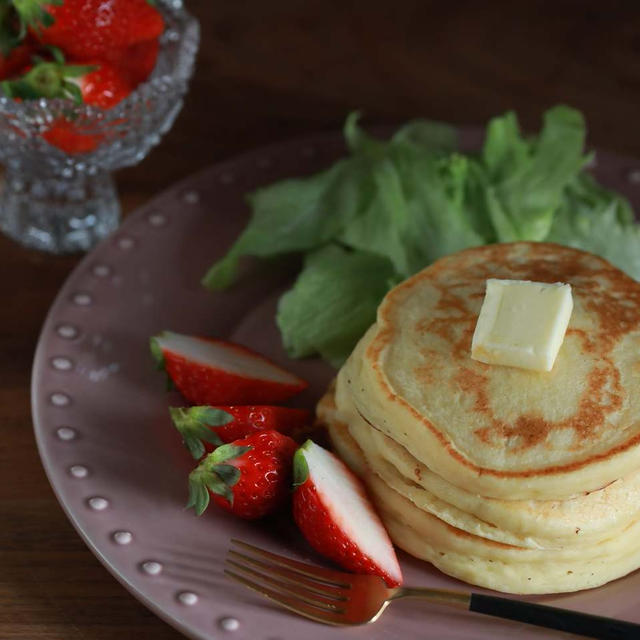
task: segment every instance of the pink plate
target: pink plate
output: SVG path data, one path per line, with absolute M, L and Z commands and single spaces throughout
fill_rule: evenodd
M 249 269 L 241 284 L 229 292 L 212 295 L 198 284 L 208 265 L 223 253 L 242 228 L 249 213 L 243 197 L 246 192 L 285 176 L 308 174 L 322 168 L 345 152 L 339 135 L 329 135 L 272 146 L 206 170 L 168 190 L 126 220 L 117 234 L 106 240 L 80 263 L 59 293 L 43 327 L 33 368 L 32 401 L 36 436 L 43 464 L 64 511 L 91 549 L 122 584 L 151 609 L 190 638 L 246 640 L 397 639 L 418 638 L 458 639 L 545 638 L 554 634 L 524 625 L 409 601 L 395 604 L 374 626 L 346 629 L 327 627 L 290 614 L 222 576 L 222 567 L 230 538 L 235 537 L 305 560 L 317 561 L 286 518 L 260 523 L 245 523 L 213 509 L 200 518 L 185 510 L 187 473 L 193 465 L 169 421 L 167 407 L 181 400 L 165 393 L 163 376 L 154 371 L 148 348 L 148 337 L 163 329 L 225 337 L 254 347 L 312 383 L 300 403 L 312 407 L 334 372 L 318 360 L 289 361 L 282 349 L 273 318 L 278 295 L 291 279 L 295 264 Z M 640 571 L 604 587 L 582 593 L 538 598 L 541 602 L 640 622 Z M 603 183 L 627 194 L 640 211 L 640 162 L 600 153 L 596 170 Z M 462 589 L 469 587 L 440 573 L 429 565 L 400 554 L 407 584 Z M 479 132 L 465 129 L 462 136 L 467 147 L 479 144 Z

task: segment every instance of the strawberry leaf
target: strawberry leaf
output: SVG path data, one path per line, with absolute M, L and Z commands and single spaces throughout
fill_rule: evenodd
M 75 83 L 64 81 L 63 86 L 64 92 L 77 104 L 82 104 L 83 100 L 82 93 L 79 87 Z
M 229 486 L 219 477 L 217 473 L 212 473 L 211 475 L 206 477 L 205 482 L 208 490 L 215 494 L 223 497 L 233 504 L 233 494 Z
M 165 361 L 163 352 L 158 341 L 158 338 L 154 336 L 150 338 L 150 350 L 156 364 L 156 368 L 159 370 L 165 370 Z
M 207 425 L 216 427 L 228 424 L 234 420 L 233 416 L 224 410 L 208 406 L 201 406 L 199 407 L 192 407 L 191 410 L 192 414 L 197 413 L 199 421 Z
M 204 441 L 219 447 L 223 442 L 211 427 L 222 426 L 233 421 L 233 416 L 222 410 L 207 406 L 196 406 L 189 408 L 170 408 L 170 415 L 175 426 L 182 436 L 184 444 L 195 459 L 200 459 L 205 453 Z
M 192 477 L 193 473 L 189 478 L 189 499 L 185 508 L 194 508 L 197 515 L 201 515 L 207 508 L 210 500 L 209 493 L 206 484 L 196 477 Z
M 21 44 L 25 39 L 30 28 L 39 33 L 42 28 L 50 27 L 55 21 L 53 17 L 47 10 L 47 6 L 55 5 L 59 6 L 63 4 L 63 0 L 0 0 L 0 54 L 4 57 L 8 57 L 13 49 Z
M 239 481 L 241 476 L 241 472 L 238 468 L 231 465 L 219 464 L 214 468 L 217 474 L 225 483 L 228 487 L 232 487 Z M 231 503 L 234 500 L 231 498 Z
M 20 80 L 7 81 L 9 80 L 3 81 L 0 85 L 7 97 L 14 98 L 19 98 L 25 100 L 36 99 L 42 96 L 29 84 L 19 79 Z
M 201 515 L 206 509 L 210 501 L 209 491 L 224 498 L 233 506 L 233 495 L 231 488 L 239 481 L 241 472 L 230 465 L 216 465 L 215 452 L 205 457 L 202 462 L 189 474 L 189 497 L 187 508 L 193 507 L 197 515 Z M 248 447 L 235 447 L 239 449 L 248 449 Z
M 295 488 L 305 483 L 309 476 L 309 471 L 307 462 L 303 451 L 309 440 L 308 440 L 299 448 L 298 448 L 293 457 L 293 487 Z
M 63 52 L 60 48 L 52 45 L 48 45 L 47 49 L 50 53 L 54 61 L 60 64 L 65 64 L 66 60 Z
M 62 84 L 62 79 L 55 63 L 42 62 L 38 64 L 21 77 L 15 80 L 7 81 L 11 88 L 11 93 L 13 97 L 17 97 L 25 99 L 29 99 L 41 97 L 48 98 L 62 97 L 63 89 Z
M 166 371 L 164 354 L 158 340 L 158 336 L 150 337 L 150 348 L 151 354 L 156 364 L 156 369 Z M 166 372 L 166 391 L 172 391 L 175 387 L 171 378 Z
M 46 9 L 46 5 L 61 6 L 64 0 L 13 0 L 12 2 L 19 19 L 20 25 L 20 29 L 26 31 L 26 27 L 30 27 L 38 33 L 43 28 L 51 27 L 55 21 L 52 15 Z
M 62 71 L 63 69 L 63 75 L 68 78 L 76 78 L 81 77 L 98 69 L 100 67 L 96 65 L 64 65 Z
M 86 65 L 66 65 L 57 61 L 45 61 L 35 56 L 33 67 L 23 75 L 15 80 L 6 81 L 3 87 L 9 96 L 25 99 L 46 98 L 52 99 L 57 98 L 70 99 L 79 104 L 83 102 L 82 92 L 77 83 L 68 79 L 82 77 L 98 67 Z
M 226 444 L 218 447 L 210 456 L 216 465 L 232 459 L 240 457 L 252 449 L 252 446 L 240 446 L 232 443 L 230 444 Z

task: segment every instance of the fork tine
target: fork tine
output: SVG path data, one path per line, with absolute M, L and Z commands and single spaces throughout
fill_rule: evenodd
M 346 589 L 350 589 L 352 585 L 348 581 L 348 577 L 345 573 L 314 566 L 287 558 L 267 551 L 237 539 L 232 539 L 231 542 L 252 552 L 258 556 L 269 560 L 278 566 L 288 568 L 304 576 L 329 585 L 335 587 Z
M 243 573 L 252 576 L 261 582 L 278 589 L 280 593 L 294 597 L 305 603 L 322 609 L 329 610 L 339 613 L 344 613 L 344 609 L 340 607 L 340 602 L 310 592 L 300 585 L 288 583 L 250 567 L 245 566 L 233 560 L 227 559 L 227 564 L 233 567 Z
M 284 567 L 277 566 L 272 563 L 267 562 L 236 551 L 231 549 L 228 553 L 231 557 L 242 562 L 246 565 L 248 564 L 259 569 L 267 570 L 271 574 L 279 576 L 282 582 L 298 588 L 303 588 L 313 594 L 338 601 L 344 601 L 348 600 L 343 591 L 339 588 L 331 586 L 324 582 L 320 582 L 309 579 L 297 572 Z M 228 562 L 237 565 L 234 561 L 227 559 Z
M 340 626 L 346 624 L 344 616 L 327 609 L 323 609 L 303 603 L 297 599 L 283 594 L 245 578 L 230 570 L 225 569 L 224 573 L 231 578 L 239 582 L 250 589 L 264 596 L 286 608 L 298 614 L 322 623 Z

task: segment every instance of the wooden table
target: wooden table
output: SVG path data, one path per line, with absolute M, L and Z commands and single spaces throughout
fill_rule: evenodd
M 542 110 L 560 101 L 583 110 L 590 127 L 590 145 L 640 156 L 640 130 L 637 123 L 640 95 L 640 14 L 636 2 L 577 2 L 500 2 L 401 0 L 390 2 L 330 0 L 243 0 L 223 2 L 192 0 L 188 3 L 202 21 L 202 44 L 198 68 L 185 109 L 170 134 L 140 166 L 120 172 L 118 181 L 125 213 L 132 210 L 167 185 L 204 166 L 256 146 L 312 132 L 338 128 L 349 109 L 362 108 L 369 123 L 393 123 L 416 115 L 464 124 L 480 124 L 496 113 L 516 108 L 525 127 L 537 127 Z M 0 236 L 0 272 L 3 297 L 0 310 L 0 638 L 25 640 L 174 639 L 182 636 L 147 611 L 115 581 L 86 548 L 61 511 L 42 470 L 32 434 L 29 395 L 30 368 L 38 333 L 49 305 L 79 257 L 56 257 L 25 250 Z

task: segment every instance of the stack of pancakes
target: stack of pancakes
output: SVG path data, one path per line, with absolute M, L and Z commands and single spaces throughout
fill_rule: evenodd
M 595 255 L 555 245 L 536 243 L 514 243 L 475 248 L 444 258 L 393 289 L 379 307 L 377 320 L 357 346 L 317 409 L 320 421 L 326 425 L 338 454 L 364 479 L 394 542 L 408 553 L 431 562 L 444 572 L 474 584 L 512 593 L 545 593 L 569 591 L 598 586 L 640 567 L 640 284 Z M 471 342 L 488 278 L 571 283 L 575 308 L 552 372 L 538 372 L 471 360 Z

